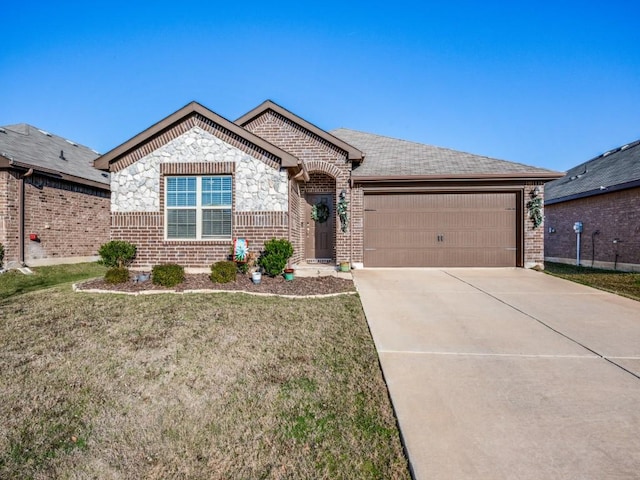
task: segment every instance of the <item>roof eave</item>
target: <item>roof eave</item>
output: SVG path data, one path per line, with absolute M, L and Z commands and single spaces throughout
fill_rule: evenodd
M 603 189 L 600 188 L 565 196 L 552 199 L 545 199 L 545 205 L 551 205 L 584 198 L 611 193 L 632 188 L 640 187 L 640 179 L 629 182 L 610 186 Z
M 399 182 L 432 181 L 452 181 L 463 182 L 467 181 L 471 182 L 476 181 L 499 180 L 506 181 L 542 181 L 547 182 L 564 176 L 564 174 L 553 172 L 545 172 L 537 173 L 507 174 L 463 174 L 441 175 L 404 175 L 382 176 L 362 176 L 352 175 L 353 182 L 358 183 Z
M 110 187 L 109 183 L 105 183 L 69 174 L 55 170 L 9 159 L 3 156 L 0 156 L 0 168 L 12 168 L 24 171 L 32 170 L 43 175 L 77 184 L 88 186 L 108 191 L 110 191 Z
M 285 168 L 294 167 L 298 165 L 299 160 L 294 156 L 237 125 L 194 101 L 168 116 L 122 144 L 101 156 L 94 161 L 94 167 L 101 170 L 109 171 L 111 166 L 117 159 L 135 149 L 142 143 L 167 130 L 191 115 L 198 114 L 229 130 L 233 133 L 281 159 L 281 166 Z
M 305 120 L 270 100 L 266 100 L 261 104 L 237 119 L 233 122 L 242 127 L 264 113 L 271 110 L 300 125 L 314 134 L 323 139 L 347 153 L 347 159 L 354 162 L 363 162 L 365 155 L 363 152 L 344 141 L 336 137 L 328 132 Z

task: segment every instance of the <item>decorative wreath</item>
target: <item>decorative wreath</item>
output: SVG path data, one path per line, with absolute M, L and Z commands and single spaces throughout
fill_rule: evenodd
M 330 211 L 328 205 L 324 203 L 317 203 L 312 207 L 311 212 L 311 218 L 315 221 L 319 223 L 323 223 L 327 221 L 330 215 Z

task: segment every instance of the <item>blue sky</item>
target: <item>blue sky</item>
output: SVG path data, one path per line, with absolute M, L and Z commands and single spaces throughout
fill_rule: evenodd
M 194 99 L 232 121 L 268 98 L 326 130 L 345 127 L 563 171 L 608 150 L 640 138 L 640 29 L 637 25 L 640 3 L 628 1 L 588 2 L 423 2 L 373 2 L 212 2 L 200 1 L 166 2 L 10 2 L 2 7 L 3 47 L 0 51 L 0 125 L 27 122 L 105 153 Z

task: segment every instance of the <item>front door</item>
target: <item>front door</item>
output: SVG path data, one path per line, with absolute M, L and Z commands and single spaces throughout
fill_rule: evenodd
M 306 225 L 305 256 L 308 262 L 329 262 L 334 260 L 335 214 L 334 195 L 330 193 L 324 194 L 306 194 L 305 215 L 304 221 Z M 318 221 L 312 218 L 313 206 L 317 206 L 316 211 L 320 213 Z M 328 217 L 321 214 L 327 212 L 328 208 Z

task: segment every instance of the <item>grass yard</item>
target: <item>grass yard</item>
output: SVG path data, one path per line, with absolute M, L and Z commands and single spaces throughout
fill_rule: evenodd
M 0 275 L 0 300 L 7 298 L 11 296 L 37 290 L 67 282 L 75 282 L 90 278 L 103 276 L 106 270 L 106 268 L 96 263 L 81 263 L 77 264 L 60 265 L 44 267 L 36 267 L 32 269 L 36 274 L 30 275 L 25 275 L 17 271 L 10 271 Z
M 199 478 L 410 479 L 379 363 L 357 295 L 320 299 L 286 299 L 235 294 L 204 294 L 131 296 L 72 293 L 69 283 L 44 290 L 4 297 L 0 301 L 0 419 L 0 478 Z
M 613 293 L 640 301 L 640 274 L 616 271 L 596 269 L 565 264 L 545 262 L 545 273 L 553 275 L 569 280 Z

